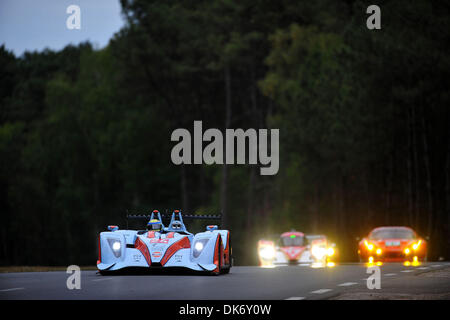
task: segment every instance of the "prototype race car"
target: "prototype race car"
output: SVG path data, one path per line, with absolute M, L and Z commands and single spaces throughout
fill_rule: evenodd
M 328 264 L 332 264 L 338 262 L 339 258 L 339 250 L 334 242 L 330 242 L 328 238 L 324 235 L 305 235 L 310 245 L 311 254 L 313 262 L 317 263 Z
M 196 271 L 204 272 L 216 275 L 229 272 L 232 266 L 232 253 L 230 231 L 226 230 L 218 230 L 218 225 L 208 225 L 205 232 L 198 233 L 194 235 L 186 230 L 181 212 L 177 210 L 173 211 L 169 225 L 165 228 L 159 210 L 155 210 L 149 215 L 130 215 L 126 217 L 133 219 L 148 219 L 147 230 L 121 230 L 116 226 L 109 226 L 108 231 L 100 233 L 98 242 L 99 256 L 97 263 L 98 270 L 103 274 L 128 268 L 145 268 L 149 270 L 171 268 L 185 268 Z M 221 216 L 213 216 L 185 215 L 185 219 L 217 219 Z
M 292 264 L 307 263 L 311 262 L 311 257 L 309 249 L 307 245 L 307 240 L 302 232 L 292 231 L 283 233 L 279 238 L 277 246 L 275 241 L 269 240 L 259 240 L 258 245 L 258 252 L 260 264 L 262 266 L 270 266 L 276 264 Z
M 372 263 L 377 261 L 384 262 L 399 262 L 410 261 L 415 262 L 422 261 L 426 261 L 427 257 L 427 242 L 418 236 L 415 231 L 407 227 L 398 226 L 394 227 L 379 227 L 372 230 L 367 237 L 363 238 L 359 243 L 358 253 L 361 262 L 367 262 Z
M 324 266 L 330 263 L 335 263 L 338 256 L 338 251 L 336 246 L 334 243 L 330 243 L 325 235 L 305 235 L 303 232 L 291 231 L 283 233 L 279 236 L 277 241 L 271 240 L 259 240 L 258 245 L 259 266 L 269 266 L 281 264 L 294 264 L 292 265 L 301 264 L 319 263 Z

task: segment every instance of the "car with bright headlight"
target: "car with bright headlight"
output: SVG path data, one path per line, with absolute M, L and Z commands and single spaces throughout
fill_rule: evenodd
M 311 256 L 308 243 L 304 233 L 293 230 L 291 231 L 282 233 L 276 240 L 258 240 L 258 252 L 259 264 L 262 266 L 267 266 L 279 264 L 295 264 L 311 262 Z
M 370 263 L 379 261 L 382 262 L 400 262 L 409 261 L 411 262 L 426 261 L 427 257 L 427 243 L 425 239 L 421 237 L 411 228 L 403 226 L 382 226 L 374 229 L 365 237 L 359 242 L 358 249 L 358 253 L 361 261 Z
M 310 245 L 311 257 L 313 262 L 320 263 L 336 263 L 339 258 L 339 251 L 335 243 L 330 241 L 325 235 L 310 235 L 312 234 L 306 236 Z
M 219 230 L 217 225 L 206 225 L 206 231 L 195 234 L 190 233 L 186 228 L 183 221 L 183 217 L 187 219 L 220 219 L 220 216 L 204 215 L 182 215 L 180 210 L 173 211 L 169 224 L 166 228 L 161 217 L 167 217 L 161 214 L 158 210 L 154 210 L 150 215 L 128 215 L 126 219 L 139 219 L 155 221 L 162 227 L 156 232 L 149 230 L 121 230 L 115 225 L 108 226 L 108 231 L 100 232 L 98 240 L 98 256 L 97 267 L 101 274 L 106 274 L 132 268 L 140 268 L 146 270 L 160 270 L 182 268 L 216 275 L 229 272 L 232 266 L 232 252 L 230 234 L 230 230 Z

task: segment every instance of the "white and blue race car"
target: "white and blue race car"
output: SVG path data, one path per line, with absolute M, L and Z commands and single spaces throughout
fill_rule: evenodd
M 181 212 L 177 210 L 173 211 L 169 225 L 165 228 L 159 210 L 155 210 L 149 215 L 128 215 L 127 218 L 142 219 L 153 221 L 160 221 L 161 227 L 157 232 L 150 229 L 144 230 L 119 230 L 118 226 L 108 226 L 108 231 L 100 233 L 98 242 L 99 257 L 97 263 L 97 267 L 101 274 L 105 274 L 127 268 L 145 268 L 149 270 L 172 268 L 185 268 L 196 271 L 204 272 L 216 275 L 228 273 L 232 266 L 232 253 L 230 231 L 226 230 L 218 230 L 218 225 L 208 225 L 205 232 L 193 234 L 186 230 Z M 217 219 L 221 216 L 184 215 L 188 219 Z

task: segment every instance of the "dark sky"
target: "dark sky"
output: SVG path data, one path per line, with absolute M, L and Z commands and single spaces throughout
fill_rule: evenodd
M 97 48 L 104 47 L 115 32 L 119 31 L 124 24 L 121 14 L 121 10 L 119 0 L 0 0 L 0 45 L 4 44 L 6 48 L 13 51 L 16 55 L 20 55 L 25 51 L 42 50 L 46 48 L 57 50 L 61 49 L 70 43 L 75 44 L 88 40 Z M 79 5 L 81 13 L 81 30 L 69 30 L 66 25 L 66 21 L 70 15 L 65 12 L 69 5 Z

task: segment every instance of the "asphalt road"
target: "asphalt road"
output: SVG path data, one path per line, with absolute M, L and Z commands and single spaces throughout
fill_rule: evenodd
M 450 262 L 429 262 L 414 267 L 401 264 L 385 264 L 381 266 L 381 289 L 368 290 L 367 285 L 367 266 L 363 264 L 344 264 L 329 268 L 313 268 L 309 266 L 281 266 L 273 268 L 249 267 L 233 267 L 230 274 L 218 276 L 191 275 L 183 274 L 159 275 L 114 275 L 102 276 L 93 271 L 81 271 L 81 289 L 69 290 L 65 284 L 70 275 L 64 272 L 52 272 L 6 273 L 0 274 L 0 300 L 15 299 L 118 299 L 203 300 L 242 300 L 289 299 L 293 300 L 355 298 L 365 299 L 371 295 L 387 295 L 410 298 L 412 297 L 450 299 Z

